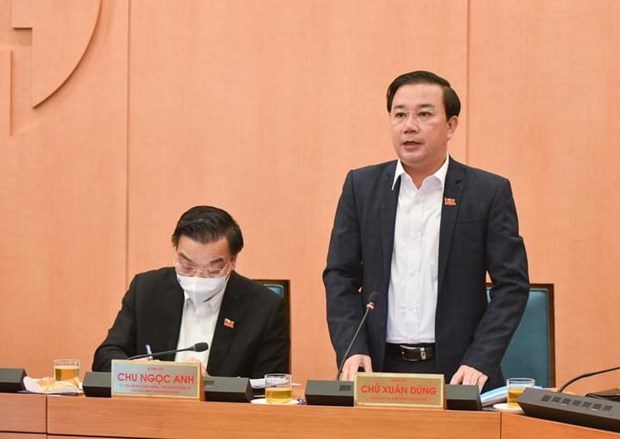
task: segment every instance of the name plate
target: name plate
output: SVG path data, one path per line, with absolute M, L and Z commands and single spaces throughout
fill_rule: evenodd
M 444 380 L 443 374 L 416 374 L 394 373 L 360 373 L 355 376 L 354 395 L 354 405 L 359 406 L 408 407 L 445 409 Z
M 163 361 L 143 361 L 113 360 L 111 370 L 111 397 L 126 396 L 177 398 L 204 400 L 204 384 L 201 371 L 201 365 L 197 363 L 190 363 Z

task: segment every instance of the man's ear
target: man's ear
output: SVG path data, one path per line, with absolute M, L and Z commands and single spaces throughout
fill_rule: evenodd
M 451 139 L 455 132 L 457 127 L 458 127 L 458 118 L 457 116 L 453 116 L 447 121 L 448 125 L 448 139 Z

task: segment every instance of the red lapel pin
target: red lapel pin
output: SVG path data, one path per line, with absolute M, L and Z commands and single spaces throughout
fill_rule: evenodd
M 456 206 L 456 201 L 454 198 L 450 198 L 446 197 L 444 199 L 444 205 L 449 206 Z

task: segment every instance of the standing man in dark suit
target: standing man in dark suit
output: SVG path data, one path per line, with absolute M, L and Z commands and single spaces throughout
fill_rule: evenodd
M 460 100 L 448 81 L 430 72 L 417 71 L 401 75 L 392 82 L 387 91 L 387 107 L 393 144 L 398 160 L 354 170 L 347 175 L 336 213 L 325 271 L 323 277 L 327 295 L 327 315 L 330 334 L 339 364 L 344 361 L 341 379 L 352 380 L 358 369 L 389 372 L 442 373 L 450 383 L 475 385 L 489 389 L 504 385 L 500 362 L 524 311 L 529 289 L 527 261 L 523 240 L 519 235 L 516 210 L 509 180 L 462 164 L 449 157 L 447 147 L 458 125 Z M 369 296 L 374 290 L 382 294 L 347 359 L 343 357 L 363 314 Z M 487 272 L 493 284 L 488 305 L 485 284 Z
M 122 307 L 107 337 L 95 352 L 92 371 L 110 371 L 112 359 L 123 359 L 146 352 L 147 345 L 155 352 L 185 348 L 200 342 L 207 342 L 210 348 L 203 353 L 184 352 L 162 358 L 169 361 L 200 361 L 209 375 L 258 378 L 272 372 L 288 372 L 290 347 L 289 332 L 282 299 L 262 285 L 238 274 L 234 270 L 238 255 L 243 247 L 242 233 L 234 219 L 224 210 L 208 206 L 196 206 L 184 213 L 179 220 L 172 236 L 172 242 L 175 249 L 175 266 L 142 273 L 134 278 L 122 302 Z

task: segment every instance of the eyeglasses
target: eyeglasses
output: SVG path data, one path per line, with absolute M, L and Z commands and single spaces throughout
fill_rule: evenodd
M 398 125 L 402 124 L 409 119 L 409 115 L 413 118 L 414 122 L 421 123 L 426 122 L 430 120 L 435 116 L 434 112 L 427 109 L 423 109 L 412 111 L 406 111 L 402 109 L 398 108 L 392 110 L 389 114 L 390 121 L 394 125 Z
M 178 274 L 183 276 L 194 277 L 210 278 L 219 277 L 223 275 L 231 264 L 232 260 L 229 260 L 224 266 L 220 267 L 199 267 L 192 263 L 188 261 L 179 260 L 178 256 L 174 261 L 175 265 L 175 268 Z

